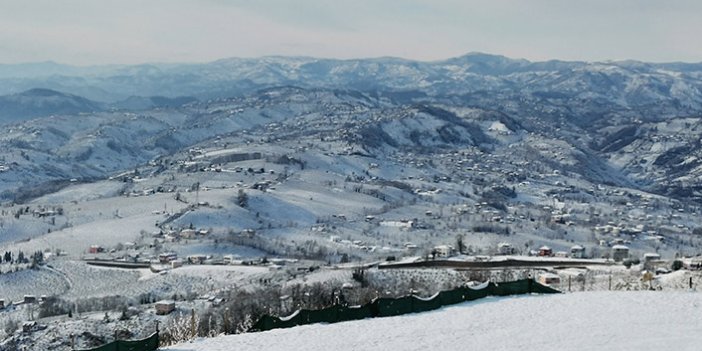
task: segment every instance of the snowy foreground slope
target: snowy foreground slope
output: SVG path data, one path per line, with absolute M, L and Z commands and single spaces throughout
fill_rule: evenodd
M 702 294 L 691 292 L 590 292 L 556 295 L 487 298 L 425 313 L 324 325 L 319 324 L 255 333 L 196 340 L 192 343 L 177 345 L 166 349 L 174 351 L 267 350 L 332 350 L 336 351 L 357 350 L 459 350 L 463 349 L 482 350 L 643 350 L 699 350 L 702 342 Z

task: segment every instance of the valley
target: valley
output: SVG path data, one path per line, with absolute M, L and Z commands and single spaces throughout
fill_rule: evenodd
M 128 105 L 119 96 L 95 104 L 73 95 L 23 94 L 26 107 L 50 97 L 86 103 L 79 112 L 64 110 L 3 121 L 0 146 L 0 298 L 6 307 L 0 311 L 1 349 L 40 341 L 46 350 L 67 350 L 70 337 L 55 330 L 52 339 L 39 332 L 19 335 L 12 330 L 20 321 L 38 319 L 46 325 L 72 325 L 82 348 L 102 342 L 82 332 L 92 320 L 106 320 L 89 335 L 103 335 L 118 327 L 132 330 L 135 337 L 148 336 L 158 320 L 166 328 L 173 320 L 153 314 L 155 301 L 175 300 L 181 313 L 208 313 L 221 332 L 242 332 L 264 308 L 291 313 L 285 295 L 297 304 L 320 305 L 335 291 L 347 291 L 349 300 L 362 302 L 381 290 L 397 297 L 408 290 L 429 294 L 467 282 L 531 277 L 549 271 L 585 290 L 647 289 L 638 275 L 651 270 L 660 289 L 685 289 L 685 278 L 697 284 L 702 228 L 700 200 L 701 70 L 696 65 L 636 63 L 532 62 L 479 54 L 438 62 L 416 62 L 391 59 L 334 61 L 299 58 L 265 58 L 255 62 L 235 59 L 193 66 L 177 66 L 127 74 L 150 81 Z M 452 270 L 422 268 L 386 270 L 381 265 L 406 262 L 463 261 L 499 261 L 501 256 L 537 261 L 536 268 Z M 187 71 L 199 78 L 177 87 L 190 91 L 155 89 Z M 544 256 L 593 260 L 576 268 L 553 267 Z M 107 72 L 85 78 L 94 84 L 116 83 Z M 53 89 L 53 79 L 34 77 L 26 80 Z M 665 275 L 683 267 L 686 275 L 670 283 Z M 224 329 L 225 308 L 237 320 Z M 149 97 L 161 92 L 170 103 Z M 370 276 L 369 281 L 357 278 L 361 271 Z

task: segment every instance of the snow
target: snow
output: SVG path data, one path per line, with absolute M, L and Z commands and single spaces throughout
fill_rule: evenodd
M 507 126 L 502 123 L 498 121 L 494 121 L 490 126 L 488 129 L 490 131 L 494 131 L 506 133 L 510 133 L 512 132 Z
M 194 278 L 205 278 L 223 283 L 230 283 L 250 277 L 254 275 L 266 273 L 270 270 L 266 267 L 254 266 L 220 266 L 198 265 L 188 265 L 171 271 L 171 275 L 181 275 L 190 276 Z
M 100 182 L 82 184 L 75 186 L 71 186 L 56 192 L 44 196 L 38 199 L 33 200 L 32 203 L 43 204 L 60 204 L 72 201 L 82 202 L 96 199 L 114 197 L 118 195 L 125 187 L 124 182 L 112 181 L 102 181 Z
M 186 244 L 170 245 L 169 250 L 176 252 L 181 257 L 198 254 L 221 256 L 230 255 L 240 258 L 258 258 L 266 256 L 268 255 L 264 252 L 251 247 L 223 244 L 213 244 L 210 242 L 200 243 L 190 242 Z
M 73 299 L 112 296 L 118 295 L 129 298 L 135 298 L 142 294 L 155 293 L 162 297 L 169 297 L 176 293 L 211 293 L 235 284 L 247 284 L 260 275 L 269 272 L 268 267 L 254 266 L 235 266 L 187 265 L 170 271 L 164 275 L 154 273 L 147 269 L 125 269 L 90 266 L 81 261 L 55 260 L 51 262 L 52 267 L 44 267 L 38 270 L 27 269 L 9 273 L 0 274 L 0 299 L 15 301 L 27 294 L 38 295 L 59 295 L 64 298 Z
M 204 339 L 165 348 L 172 351 L 271 350 L 334 350 L 338 351 L 379 349 L 394 350 L 466 349 L 513 350 L 653 350 L 698 350 L 702 337 L 702 295 L 694 292 L 644 292 L 589 292 L 572 294 L 489 298 L 443 308 L 437 311 L 393 317 L 370 319 L 332 324 L 319 324 L 261 332 Z

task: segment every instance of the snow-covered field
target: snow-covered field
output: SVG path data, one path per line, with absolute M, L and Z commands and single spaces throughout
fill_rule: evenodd
M 702 294 L 695 292 L 588 292 L 568 294 L 497 298 L 493 297 L 443 308 L 439 310 L 425 313 L 324 325 L 320 324 L 263 332 L 203 339 L 166 348 L 172 351 L 271 350 L 333 350 L 337 351 L 366 350 L 540 350 L 699 350 L 702 339 Z
M 118 295 L 132 298 L 142 294 L 153 292 L 162 297 L 192 292 L 199 293 L 210 293 L 218 289 L 237 284 L 245 284 L 259 275 L 269 272 L 268 268 L 255 266 L 215 266 L 199 265 L 187 266 L 172 270 L 167 274 L 156 274 L 147 269 L 126 269 L 89 266 L 83 262 L 77 261 L 58 260 L 51 263 L 54 268 L 43 268 L 39 270 L 28 269 L 0 275 L 0 297 L 10 301 L 20 300 L 25 295 L 59 295 L 65 298 L 75 299 Z

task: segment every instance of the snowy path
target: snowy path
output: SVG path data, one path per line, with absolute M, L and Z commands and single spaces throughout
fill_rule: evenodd
M 51 265 L 43 265 L 45 266 L 40 266 L 39 265 L 40 269 L 44 269 L 54 273 L 57 274 L 63 278 L 67 286 L 63 293 L 70 291 L 73 287 L 73 283 L 69 276 L 65 273 L 52 267 Z
M 702 294 L 683 292 L 587 292 L 561 295 L 491 298 L 457 305 L 426 313 L 324 325 L 311 325 L 265 332 L 198 340 L 192 343 L 173 346 L 166 350 L 177 351 L 264 350 L 350 351 L 355 350 L 537 350 L 699 350 L 702 342 Z

